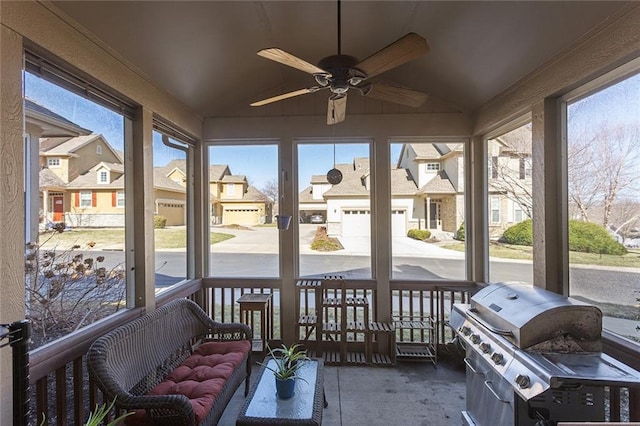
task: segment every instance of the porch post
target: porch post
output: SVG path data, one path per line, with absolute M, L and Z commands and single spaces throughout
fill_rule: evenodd
M 11 323 L 25 318 L 24 240 L 25 206 L 23 192 L 24 160 L 22 80 L 23 50 L 22 37 L 6 26 L 0 25 L 0 49 L 2 53 L 0 60 L 0 131 L 0 184 L 2 188 L 0 192 L 0 233 L 3 237 L 3 242 L 0 246 L 0 274 L 2 278 L 2 297 L 0 297 L 0 323 Z M 12 393 L 12 362 L 11 351 L 5 348 L 0 351 L 0 425 L 12 424 L 13 400 L 16 396 Z
M 134 306 L 143 307 L 148 311 L 155 309 L 155 251 L 153 218 L 154 214 L 153 183 L 153 114 L 151 110 L 145 107 L 140 107 L 133 122 L 132 141 L 125 141 L 125 145 L 130 142 L 125 148 L 125 163 L 126 171 L 125 176 L 131 176 L 126 183 L 128 189 L 125 194 L 127 208 L 133 208 L 133 226 L 134 269 L 133 274 L 129 273 L 127 279 L 133 278 L 135 284 L 134 289 Z M 126 216 L 131 217 L 130 211 Z M 133 155 L 129 154 L 133 151 Z
M 425 200 L 425 206 L 426 224 L 425 229 L 429 230 L 433 229 L 431 227 L 431 218 L 430 220 L 431 214 L 431 207 L 430 203 L 431 199 L 428 195 Z
M 392 319 L 392 300 L 390 279 L 391 277 L 392 241 L 391 237 L 392 231 L 391 204 L 391 165 L 389 141 L 389 136 L 385 134 L 376 134 L 372 140 L 371 161 L 376 172 L 371 175 L 371 209 L 376 215 L 372 215 L 371 234 L 372 278 L 376 281 L 377 299 L 376 313 L 377 317 L 372 319 L 377 322 L 390 323 Z M 390 342 L 386 340 L 381 340 L 379 351 L 386 351 Z
M 482 136 L 476 136 L 471 139 L 469 153 L 465 157 L 465 189 L 465 203 L 469 206 L 465 223 L 465 237 L 467 258 L 471 261 L 467 261 L 467 278 L 475 282 L 488 282 L 488 255 L 487 208 L 487 180 L 486 143 Z
M 299 273 L 297 269 L 295 260 L 298 256 L 297 246 L 298 234 L 298 223 L 293 223 L 288 230 L 278 231 L 280 243 L 280 261 L 282 284 L 280 291 L 280 304 L 281 336 L 286 345 L 298 341 L 294 324 L 297 322 L 299 313 L 296 301 L 296 292 L 295 281 Z M 297 186 L 294 177 L 293 166 L 294 162 L 293 137 L 289 135 L 283 135 L 280 142 L 279 152 L 280 162 L 278 166 L 281 191 L 279 203 L 279 215 L 292 215 L 297 209 L 294 205 L 295 193 Z
M 547 98 L 532 107 L 532 154 L 533 168 L 532 172 L 533 194 L 533 259 L 534 267 L 533 276 L 534 286 L 546 289 L 556 293 L 568 295 L 568 277 L 567 205 L 564 187 L 566 185 L 562 166 L 566 161 L 566 152 L 560 131 L 560 107 L 556 98 Z

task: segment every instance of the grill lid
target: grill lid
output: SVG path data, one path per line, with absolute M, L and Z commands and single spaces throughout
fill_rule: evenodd
M 528 348 L 541 343 L 559 339 L 563 340 L 570 339 L 584 351 L 601 351 L 602 313 L 597 307 L 523 283 L 506 282 L 489 285 L 475 294 L 471 299 L 469 315 L 478 319 L 494 332 L 502 335 L 520 349 Z

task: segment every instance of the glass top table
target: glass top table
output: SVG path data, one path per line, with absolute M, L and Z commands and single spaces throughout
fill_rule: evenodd
M 323 361 L 315 358 L 302 362 L 297 374 L 305 380 L 296 380 L 294 396 L 287 400 L 281 400 L 276 396 L 275 377 L 271 371 L 262 366 L 257 379 L 236 421 L 236 426 L 255 425 L 321 425 L 324 402 L 323 371 Z M 268 356 L 264 361 L 270 367 L 274 367 L 275 361 Z

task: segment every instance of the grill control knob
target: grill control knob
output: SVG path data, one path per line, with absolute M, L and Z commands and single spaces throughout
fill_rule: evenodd
M 525 389 L 529 387 L 531 382 L 529 376 L 521 374 L 518 374 L 515 379 L 515 381 L 519 386 L 521 389 Z
M 491 355 L 491 359 L 494 363 L 498 365 L 503 363 L 504 358 L 502 354 L 497 352 L 495 352 Z
M 470 338 L 471 342 L 475 344 L 478 344 L 480 341 L 481 340 L 479 335 L 477 334 L 472 334 Z
M 462 326 L 460 329 L 461 333 L 466 336 L 467 336 L 471 334 L 471 330 L 470 327 L 466 326 Z
M 482 351 L 483 353 L 487 353 L 490 352 L 491 348 L 491 345 L 488 343 L 484 342 L 480 344 L 479 347 Z

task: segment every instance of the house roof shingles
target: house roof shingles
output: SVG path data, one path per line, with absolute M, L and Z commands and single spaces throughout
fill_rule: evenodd
M 86 135 L 69 138 L 47 138 L 40 141 L 40 152 L 43 154 L 53 154 L 66 155 L 70 154 L 87 144 L 98 138 L 102 138 L 101 134 L 89 134 L 91 135 Z
M 391 192 L 392 196 L 403 195 L 415 195 L 417 188 L 417 186 L 410 173 L 407 169 L 401 168 L 391 169 Z
M 66 184 L 61 178 L 48 168 L 42 168 L 39 173 L 39 186 L 41 189 L 58 188 L 62 188 L 66 187 Z
M 447 173 L 443 170 L 441 170 L 428 182 L 417 192 L 423 194 L 454 194 L 456 193 L 455 189 L 452 184 L 448 177 Z

